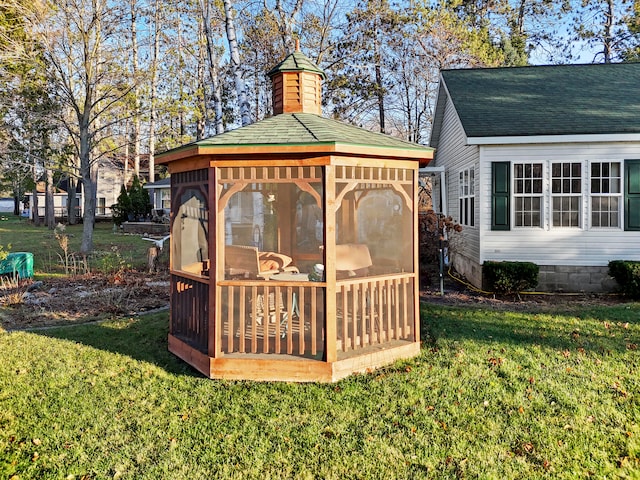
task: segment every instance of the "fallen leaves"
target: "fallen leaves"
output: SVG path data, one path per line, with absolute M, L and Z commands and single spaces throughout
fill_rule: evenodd
M 503 364 L 503 359 L 499 357 L 491 357 L 488 359 L 488 363 L 490 367 L 497 367 Z

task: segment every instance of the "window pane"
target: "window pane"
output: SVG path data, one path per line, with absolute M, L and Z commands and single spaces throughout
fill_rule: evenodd
M 542 180 L 534 180 L 533 183 L 533 193 L 542 193 Z
M 580 177 L 581 175 L 581 164 L 579 163 L 573 163 L 572 165 L 571 172 L 571 176 L 574 177 Z
M 581 191 L 581 183 L 580 179 L 574 179 L 573 181 L 572 179 L 572 184 L 571 193 L 580 193 Z
M 552 181 L 552 193 L 561 193 L 561 183 L 560 179 L 554 178 Z
M 620 177 L 620 163 L 615 162 L 610 164 L 610 176 L 613 177 Z
M 600 185 L 600 181 L 597 179 L 592 179 L 591 182 L 591 193 L 601 193 Z
M 611 179 L 609 182 L 609 193 L 616 194 L 617 194 L 621 193 L 620 186 L 620 179 Z
M 542 176 L 542 164 L 533 164 L 533 176 L 537 178 L 541 178 Z

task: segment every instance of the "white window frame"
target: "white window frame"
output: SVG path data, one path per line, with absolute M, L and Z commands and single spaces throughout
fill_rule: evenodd
M 549 192 L 551 200 L 550 205 L 550 224 L 551 228 L 560 228 L 581 229 L 583 225 L 582 219 L 583 191 L 584 167 L 583 162 L 579 161 L 552 161 L 550 163 L 549 175 L 550 177 L 550 185 Z M 576 200 L 577 204 L 575 211 L 571 206 L 564 208 L 565 199 Z M 572 213 L 576 215 L 576 224 L 564 224 L 567 217 L 571 220 Z M 560 171 L 558 176 L 554 171 L 555 165 L 559 165 Z M 560 200 L 560 208 L 558 209 L 555 204 L 555 200 Z M 575 169 L 577 166 L 579 175 L 575 175 Z M 556 212 L 560 218 L 556 221 Z
M 588 224 L 590 229 L 601 230 L 623 230 L 624 226 L 623 217 L 624 197 L 623 193 L 624 187 L 624 161 L 620 159 L 603 159 L 590 161 L 588 165 Z M 593 218 L 594 213 L 593 202 L 594 198 L 606 199 L 610 201 L 612 199 L 617 199 L 617 225 L 613 226 L 609 225 L 594 225 Z M 617 177 L 610 174 L 606 177 L 602 176 L 595 177 L 592 175 L 593 171 L 593 166 L 597 164 L 609 166 L 609 172 L 611 172 L 611 165 L 616 163 L 618 168 Z M 602 180 L 606 179 L 609 181 L 606 188 L 610 192 L 593 192 L 594 188 L 594 179 L 601 179 L 599 189 L 602 190 L 603 185 Z M 611 180 L 616 180 L 617 186 L 617 192 L 611 192 Z M 613 212 L 609 209 L 609 216 Z
M 459 199 L 458 203 L 459 211 L 459 221 L 462 226 L 475 227 L 475 177 L 474 168 L 470 167 L 459 172 Z
M 519 161 L 517 162 L 512 162 L 512 221 L 513 228 L 520 229 L 543 228 L 544 224 L 545 175 L 547 167 L 546 162 L 542 161 Z M 536 199 L 540 202 L 539 211 L 539 223 L 536 225 L 518 225 L 518 218 L 526 215 L 531 216 L 534 211 L 531 207 L 518 210 L 517 207 L 519 199 L 522 199 L 523 203 L 532 202 Z M 538 164 L 542 170 L 540 176 L 533 176 L 533 171 Z M 522 176 L 517 176 L 518 165 L 523 167 Z M 519 191 L 519 182 L 522 182 L 522 192 Z M 527 167 L 531 167 L 531 173 L 527 175 Z M 536 191 L 538 186 L 539 181 L 540 191 Z

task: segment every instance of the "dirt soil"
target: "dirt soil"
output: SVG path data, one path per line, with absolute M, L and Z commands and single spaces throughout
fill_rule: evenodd
M 9 330 L 35 328 L 82 323 L 116 317 L 129 316 L 169 307 L 169 274 L 165 271 L 154 274 L 131 271 L 117 275 L 93 275 L 71 278 L 53 278 L 35 282 L 27 281 L 18 286 L 6 281 L 0 282 L 0 329 Z M 447 282 L 443 296 L 438 289 L 424 288 L 420 293 L 421 301 L 436 304 L 474 306 L 494 309 L 539 312 L 557 312 L 576 311 L 596 305 L 618 304 L 627 301 L 622 297 L 615 295 L 576 294 L 566 295 L 517 295 L 501 297 L 474 292 L 454 282 Z

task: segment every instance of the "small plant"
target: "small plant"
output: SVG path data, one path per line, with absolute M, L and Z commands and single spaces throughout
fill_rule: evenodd
M 116 246 L 112 246 L 110 251 L 102 253 L 97 260 L 97 269 L 110 278 L 112 282 L 116 283 L 118 279 L 122 278 L 124 272 L 127 270 L 132 268 L 131 264 L 123 258 L 118 247 Z
M 14 275 L 8 276 L 0 276 L 0 290 L 3 294 L 0 298 L 0 304 L 7 306 L 14 307 L 23 303 L 25 294 L 27 291 L 27 286 L 26 282 L 21 282 L 18 276 Z
M 73 253 L 69 253 L 69 237 L 66 233 L 66 228 L 64 224 L 58 223 L 54 230 L 54 235 L 62 251 L 62 254 L 58 253 L 58 257 L 61 264 L 63 265 L 66 275 L 80 275 L 89 273 L 90 269 L 86 257 L 79 258 Z
M 632 298 L 640 298 L 640 262 L 636 261 L 620 260 L 609 261 L 609 275 L 614 278 L 620 287 L 623 294 Z
M 0 245 L 0 261 L 1 261 L 7 258 L 10 248 L 11 250 L 11 246 L 12 245 L 8 244 L 6 251 L 2 245 Z
M 487 286 L 491 290 L 497 293 L 504 294 L 511 294 L 534 288 L 538 285 L 539 266 L 531 262 L 499 262 L 489 261 L 483 263 L 483 272 Z

